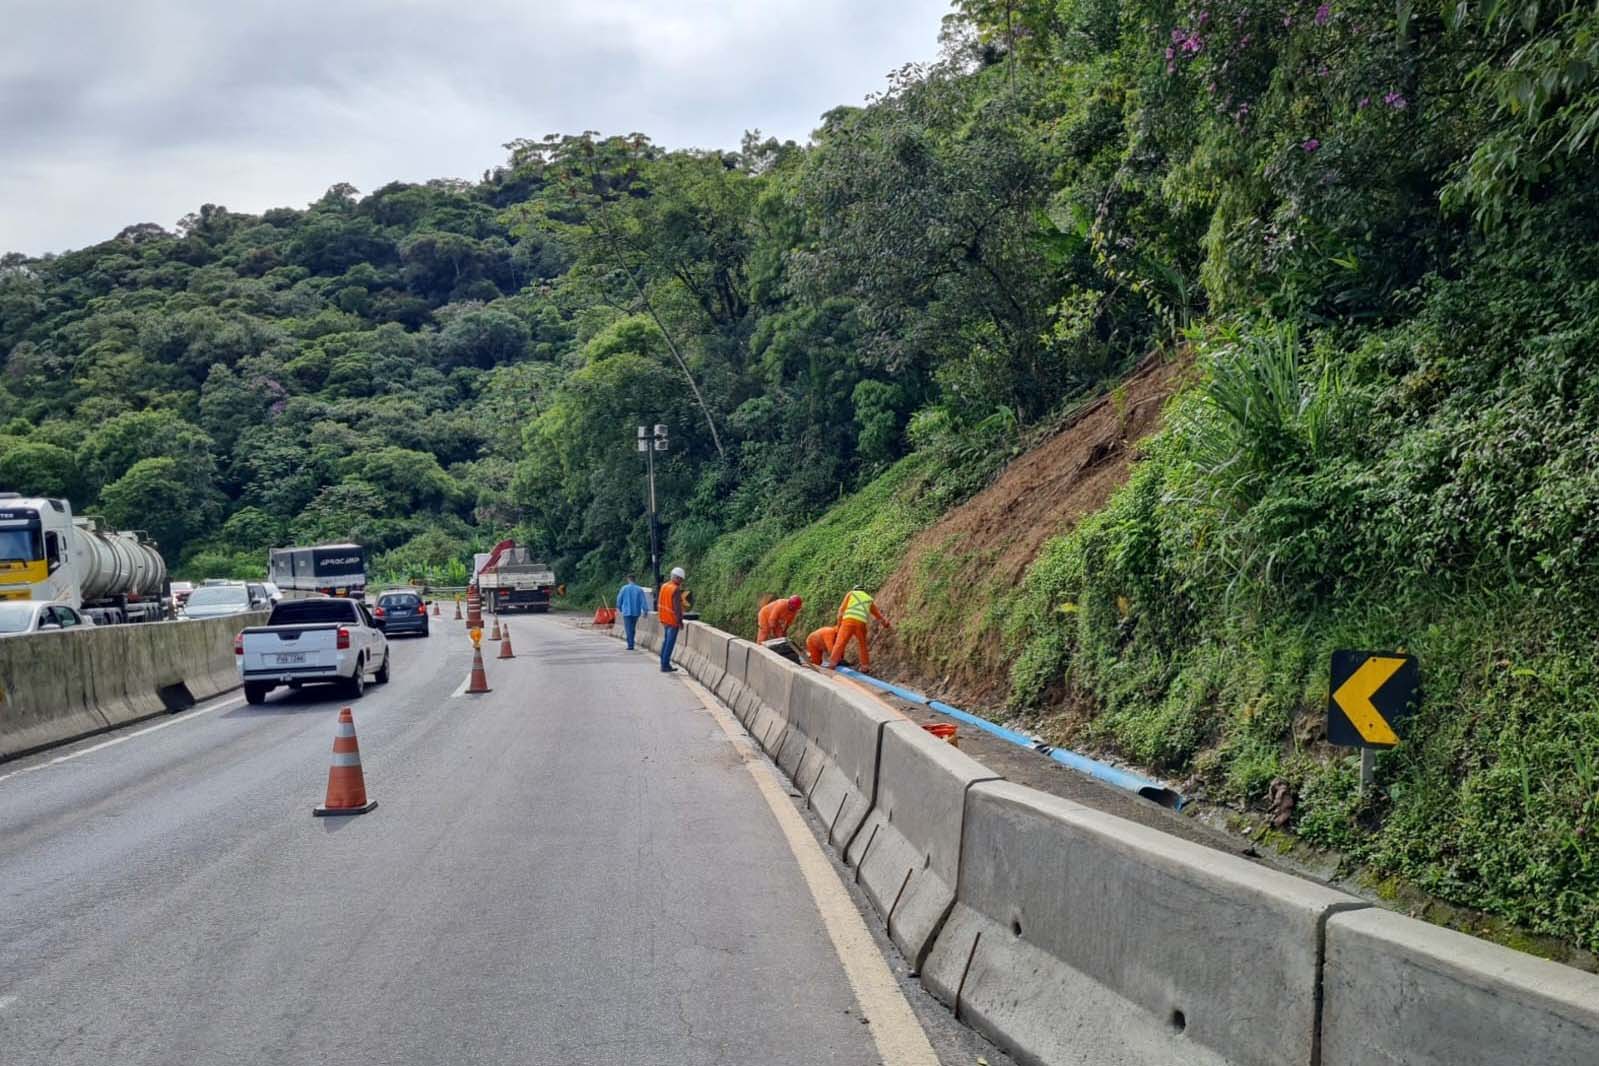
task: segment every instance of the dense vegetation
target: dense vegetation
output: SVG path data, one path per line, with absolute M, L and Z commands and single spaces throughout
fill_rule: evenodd
M 599 589 L 648 554 L 635 424 L 671 426 L 659 484 L 671 558 L 704 566 L 702 595 L 725 610 L 795 582 L 831 598 L 848 579 L 880 579 L 913 530 L 979 486 L 1034 425 L 1159 347 L 1195 352 L 1201 375 L 1112 506 L 1049 546 L 1024 587 L 983 609 L 1015 653 L 1015 708 L 1087 707 L 1075 735 L 1245 802 L 1288 784 L 1294 829 L 1448 897 L 1599 948 L 1599 621 L 1599 386 L 1591 369 L 1599 262 L 1592 137 L 1599 128 L 1599 14 L 1573 3 L 1417 8 L 1407 0 L 1277 4 L 1149 0 L 959 0 L 946 25 L 946 59 L 901 72 L 877 100 L 829 112 L 807 147 L 748 137 L 738 152 L 665 151 L 639 136 L 520 140 L 482 181 L 333 189 L 310 208 L 246 215 L 207 205 L 171 233 L 145 223 L 81 252 L 0 261 L 0 480 L 149 531 L 194 575 L 259 567 L 268 544 L 349 536 L 377 547 L 394 573 L 458 564 L 464 549 L 511 531 L 548 553 L 575 587 Z M 1413 741 L 1381 760 L 1378 793 L 1358 801 L 1349 759 L 1318 742 L 1326 649 L 1341 644 L 1408 647 L 1422 655 L 1428 698 Z

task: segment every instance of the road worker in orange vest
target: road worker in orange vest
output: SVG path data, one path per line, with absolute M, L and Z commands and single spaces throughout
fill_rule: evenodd
M 820 666 L 829 652 L 836 637 L 837 631 L 837 626 L 827 626 L 813 631 L 807 638 L 806 644 L 807 654 L 812 665 Z
M 870 618 L 875 617 L 886 631 L 892 631 L 892 625 L 876 606 L 873 596 L 862 589 L 857 588 L 848 592 L 839 609 L 837 632 L 829 654 L 822 664 L 824 668 L 832 669 L 840 663 L 851 640 L 858 642 L 860 670 L 869 670 L 870 663 L 868 632 Z
M 765 605 L 758 613 L 758 630 L 757 643 L 763 643 L 767 640 L 786 636 L 789 628 L 804 604 L 800 596 L 791 596 L 786 598 L 778 598 Z
M 683 583 L 687 576 L 682 568 L 674 567 L 667 582 L 662 587 L 658 595 L 657 612 L 663 631 L 660 652 L 660 668 L 662 672 L 676 672 L 676 667 L 671 664 L 671 656 L 683 623 L 685 613 Z

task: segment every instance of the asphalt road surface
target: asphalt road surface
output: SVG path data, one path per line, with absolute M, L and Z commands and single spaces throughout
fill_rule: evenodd
M 515 621 L 516 660 L 487 659 L 492 694 L 461 695 L 472 654 L 460 624 L 439 619 L 431 639 L 395 639 L 393 680 L 353 704 L 368 793 L 380 806 L 361 818 L 313 819 L 325 785 L 339 699 L 328 690 L 277 691 L 259 708 L 234 695 L 189 712 L 0 766 L 0 1064 L 517 1064 L 591 1066 L 974 1063 L 1006 1061 L 923 997 L 843 881 L 804 829 L 790 800 L 692 685 L 660 673 L 653 657 L 546 617 Z

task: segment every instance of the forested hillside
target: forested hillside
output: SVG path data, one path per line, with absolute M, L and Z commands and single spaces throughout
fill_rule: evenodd
M 1371 2 L 1260 4 L 1118 0 L 960 0 L 946 23 L 946 59 L 899 72 L 878 99 L 827 113 L 807 146 L 748 137 L 737 152 L 665 150 L 639 135 L 513 141 L 505 164 L 478 181 L 331 189 L 317 204 L 250 216 L 209 204 L 170 231 L 144 223 L 81 252 L 0 263 L 0 487 L 64 494 L 119 526 L 147 528 L 192 575 L 258 570 L 270 543 L 352 537 L 378 548 L 390 573 L 439 568 L 507 532 L 532 542 L 579 588 L 603 589 L 648 555 L 635 424 L 672 427 L 659 483 L 670 558 L 694 567 L 713 618 L 782 587 L 831 598 L 854 580 L 886 580 L 912 536 L 981 487 L 1032 436 L 1154 351 L 1194 361 L 1194 378 L 1107 507 L 1048 541 L 1021 585 L 996 591 L 954 568 L 925 575 L 953 616 L 982 611 L 978 633 L 1003 645 L 1013 709 L 1055 720 L 1067 740 L 1117 751 L 1234 803 L 1262 803 L 1273 788 L 1290 827 L 1437 894 L 1599 948 L 1599 562 L 1599 381 L 1597 377 L 1599 14 L 1576 3 L 1477 6 Z M 1351 761 L 1318 734 L 1329 647 L 1404 646 L 1421 654 L 1428 695 L 1414 740 L 1381 760 L 1378 793 L 1359 801 Z M 929 624 L 906 638 L 933 649 L 952 631 Z

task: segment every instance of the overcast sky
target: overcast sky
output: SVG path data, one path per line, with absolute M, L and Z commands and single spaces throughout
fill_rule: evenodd
M 859 102 L 902 63 L 935 57 L 943 0 L 0 0 L 0 250 L 38 254 L 96 243 L 139 221 L 167 226 L 207 201 L 250 213 L 274 206 L 305 206 L 335 182 L 348 181 L 366 193 L 391 180 L 478 176 L 504 159 L 504 142 L 556 132 L 644 133 L 671 147 L 736 147 L 746 128 L 803 141 L 831 106 Z

